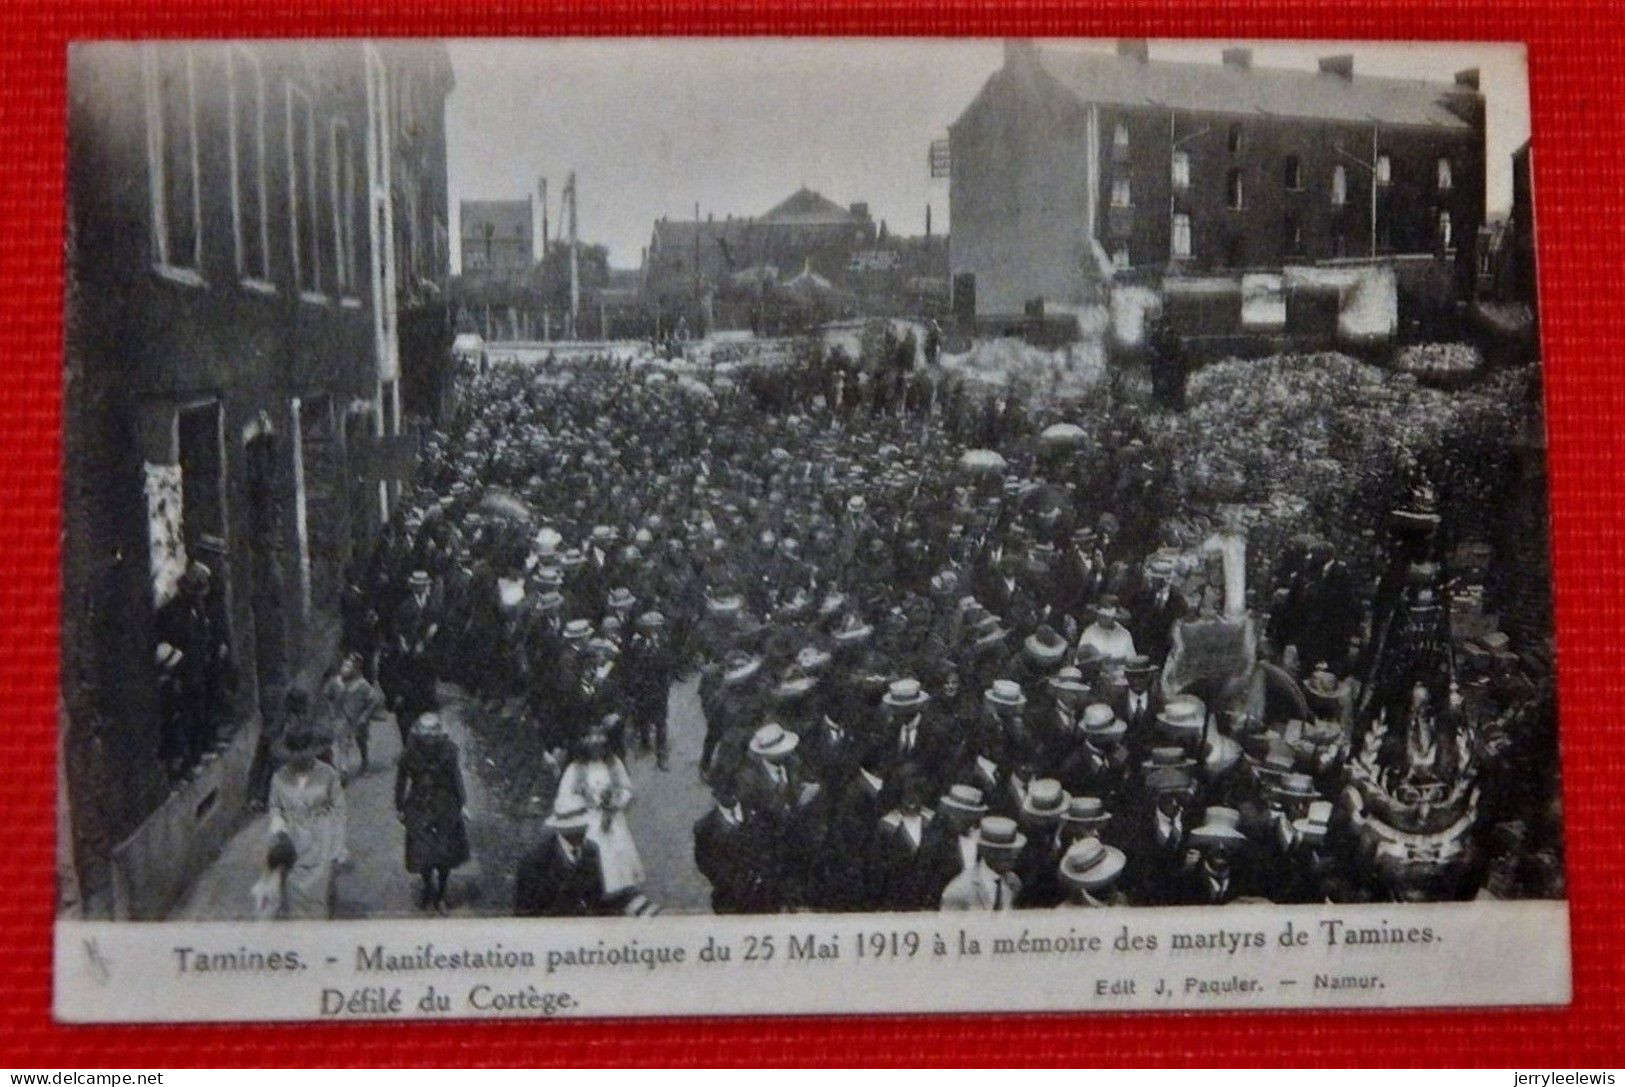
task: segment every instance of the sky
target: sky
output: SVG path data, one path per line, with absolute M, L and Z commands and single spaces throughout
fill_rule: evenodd
M 460 265 L 458 203 L 464 199 L 518 199 L 537 194 L 538 178 L 548 178 L 550 219 L 557 228 L 560 194 L 569 171 L 577 173 L 579 236 L 608 246 L 613 267 L 637 267 L 656 218 L 714 215 L 759 216 L 804 184 L 844 206 L 861 200 L 894 233 L 923 234 L 928 203 L 935 233 L 949 226 L 947 181 L 928 177 L 927 152 L 1002 62 L 1002 42 L 992 39 L 666 39 L 455 40 L 449 45 L 457 83 L 446 105 L 454 267 Z M 1488 208 L 1494 214 L 1510 205 L 1510 155 L 1530 134 L 1524 48 L 1516 44 L 1152 41 L 1151 57 L 1218 62 L 1221 47 L 1239 44 L 1253 48 L 1255 66 L 1315 69 L 1319 56 L 1352 52 L 1359 73 L 1449 81 L 1457 70 L 1477 66 L 1487 103 Z M 1113 42 L 1080 39 L 1043 44 L 1111 50 Z

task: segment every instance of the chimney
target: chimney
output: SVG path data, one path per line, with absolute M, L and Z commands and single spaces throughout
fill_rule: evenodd
M 1149 60 L 1147 39 L 1118 39 L 1116 47 L 1117 54 L 1120 58 L 1129 59 L 1144 64 Z
M 1352 54 L 1339 54 L 1332 56 L 1324 57 L 1319 60 L 1319 71 L 1323 74 L 1334 75 L 1345 80 L 1352 81 L 1354 73 L 1354 59 Z
M 1252 66 L 1252 52 L 1250 48 L 1233 47 L 1222 50 L 1222 63 L 1226 67 L 1244 71 L 1250 70 Z
M 1458 87 L 1475 91 L 1480 91 L 1480 71 L 1476 68 L 1470 68 L 1454 73 L 1454 83 Z

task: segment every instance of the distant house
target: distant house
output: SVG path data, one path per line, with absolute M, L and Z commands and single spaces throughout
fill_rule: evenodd
M 1442 83 L 1357 76 L 1348 55 L 1324 58 L 1317 72 L 1254 68 L 1249 49 L 1226 49 L 1218 65 L 1151 61 L 1144 41 L 1127 41 L 1113 55 L 1008 42 L 1004 63 L 950 128 L 950 256 L 955 311 L 964 316 L 1002 316 L 1084 304 L 1100 298 L 1103 285 L 1126 274 L 1279 269 L 1285 264 L 1402 254 L 1469 255 L 1484 215 L 1484 103 L 1475 69 Z
M 804 186 L 760 217 L 711 217 L 695 220 L 659 219 L 654 225 L 645 261 L 644 290 L 654 296 L 668 299 L 699 296 L 740 272 L 763 266 L 800 270 L 805 266 L 828 278 L 845 272 L 855 252 L 874 246 L 878 230 L 865 202 L 843 207 Z
M 536 261 L 533 234 L 533 209 L 530 199 L 516 200 L 465 200 L 460 202 L 461 269 L 465 275 L 477 274 L 497 278 L 515 278 L 527 275 Z

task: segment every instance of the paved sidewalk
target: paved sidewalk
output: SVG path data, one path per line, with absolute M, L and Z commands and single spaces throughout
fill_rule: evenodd
M 404 869 L 404 833 L 394 811 L 395 772 L 401 748 L 397 727 L 391 717 L 372 726 L 370 770 L 349 783 L 346 792 L 350 864 L 338 872 L 335 882 L 334 918 L 348 919 L 375 917 L 421 916 L 416 904 L 420 882 Z M 214 863 L 202 874 L 170 916 L 175 920 L 251 920 L 250 888 L 261 873 L 267 846 L 268 816 L 259 813 L 233 836 Z M 479 893 L 483 875 L 477 857 L 454 872 L 448 901 L 454 913 L 492 912 L 489 897 Z M 483 800 L 483 791 L 475 775 L 464 766 L 471 821 Z M 467 753 L 467 741 L 455 702 L 445 712 L 448 731 Z M 494 912 L 504 912 L 499 902 Z

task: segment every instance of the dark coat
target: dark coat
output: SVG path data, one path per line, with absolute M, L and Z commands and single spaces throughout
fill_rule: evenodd
M 924 818 L 920 846 L 913 845 L 896 812 L 883 816 L 877 827 L 869 849 L 871 882 L 878 909 L 903 911 L 935 910 L 940 902 L 931 856 L 925 851 L 924 844 L 932 819 L 931 812 L 921 811 Z
M 776 912 L 781 904 L 779 898 L 777 860 L 761 824 L 747 816 L 741 823 L 730 822 L 715 807 L 694 825 L 694 856 L 696 867 L 711 884 L 712 913 L 727 914 Z
M 466 862 L 470 854 L 462 810 L 465 800 L 457 746 L 448 738 L 443 736 L 412 736 L 400 759 L 395 788 L 395 804 L 405 826 L 405 862 L 408 872 L 422 873 L 434 868 L 454 868 Z
M 574 864 L 567 859 L 555 834 L 549 834 L 521 860 L 516 873 L 515 912 L 519 916 L 586 916 L 600 913 L 603 909 L 603 874 L 597 846 L 590 840 L 582 840 Z

